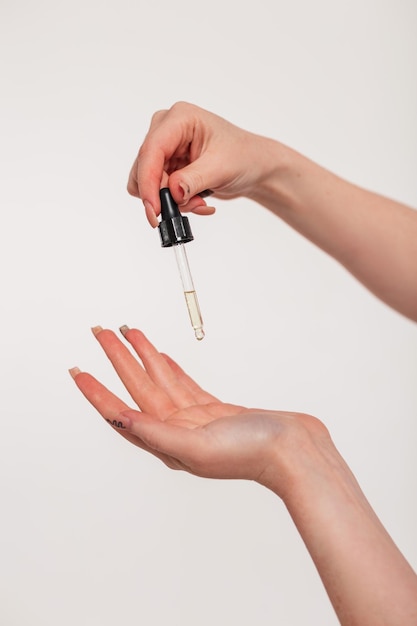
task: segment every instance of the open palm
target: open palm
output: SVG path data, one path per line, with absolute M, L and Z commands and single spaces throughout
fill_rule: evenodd
M 204 390 L 196 383 L 169 357 L 157 351 L 141 331 L 122 327 L 121 332 L 140 358 L 141 364 L 122 341 L 111 331 L 96 327 L 93 332 L 140 411 L 133 410 L 92 376 L 75 368 L 71 372 L 80 390 L 105 419 L 109 422 L 128 440 L 158 457 L 171 468 L 182 469 L 198 475 L 216 478 L 243 478 L 261 481 L 275 451 L 277 442 L 282 440 L 288 432 L 307 427 L 328 432 L 322 424 L 310 416 L 272 411 L 256 410 L 222 402 Z

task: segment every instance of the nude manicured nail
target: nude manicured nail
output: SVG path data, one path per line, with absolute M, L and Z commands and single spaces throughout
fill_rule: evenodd
M 73 367 L 68 370 L 72 378 L 75 379 L 75 377 L 82 371 L 77 367 Z
M 104 329 L 100 326 L 95 326 L 91 328 L 91 330 L 94 335 L 95 336 L 96 336 Z
M 129 331 L 129 327 L 127 325 L 123 325 L 121 326 L 120 326 L 119 330 L 124 337 L 125 337 L 127 332 Z
M 159 223 L 154 209 L 152 205 L 149 201 L 145 200 L 143 203 L 144 205 L 147 218 L 153 228 L 157 227 Z

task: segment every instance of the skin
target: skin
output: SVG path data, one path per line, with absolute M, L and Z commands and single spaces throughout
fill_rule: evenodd
M 279 411 L 267 411 L 223 403 L 197 385 L 171 358 L 157 351 L 140 330 L 121 327 L 124 342 L 110 330 L 94 327 L 93 332 L 131 396 L 133 407 L 127 405 L 89 374 L 74 368 L 70 371 L 80 391 L 121 436 L 162 460 L 167 466 L 204 477 L 254 480 L 282 498 L 308 549 L 342 626 L 409 626 L 417 624 L 417 577 L 371 508 L 352 473 L 336 449 L 325 426 L 313 416 Z M 151 226 L 158 224 L 160 186 L 168 186 L 182 210 L 208 215 L 214 211 L 199 194 L 210 189 L 217 198 L 247 197 L 262 204 L 339 261 L 381 299 L 412 319 L 417 320 L 417 211 L 347 183 L 279 142 L 248 133 L 215 115 L 188 103 L 178 103 L 169 110 L 156 113 L 129 176 L 128 191 L 142 199 Z
M 253 480 L 270 489 L 283 500 L 311 555 L 342 625 L 393 626 L 411 626 L 417 623 L 417 577 L 378 519 L 346 464 L 336 449 L 325 426 L 313 416 L 279 411 L 268 411 L 224 403 L 202 389 L 169 357 L 158 352 L 141 331 L 122 327 L 125 338 L 141 361 L 136 359 L 128 348 L 111 330 L 94 327 L 93 333 L 140 411 L 130 408 L 91 375 L 73 367 L 71 373 L 79 389 L 104 418 L 127 440 L 157 457 L 172 469 L 183 470 L 201 477 Z
M 404 315 L 417 322 L 417 211 L 400 203 L 352 185 L 279 142 L 247 132 L 211 113 L 187 103 L 178 103 L 169 110 L 156 113 L 131 171 L 128 184 L 129 193 L 142 198 L 150 224 L 155 227 L 160 210 L 159 188 L 168 184 L 175 199 L 184 211 L 206 214 L 214 211 L 197 194 L 206 189 L 212 190 L 215 197 L 226 199 L 240 197 L 247 197 L 264 206 L 337 260 L 379 298 Z

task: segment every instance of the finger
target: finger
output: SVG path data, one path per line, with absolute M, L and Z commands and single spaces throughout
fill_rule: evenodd
M 162 182 L 165 165 L 177 151 L 186 153 L 192 140 L 193 128 L 188 120 L 174 120 L 166 122 L 168 115 L 150 129 L 141 147 L 137 158 L 130 173 L 128 185 L 128 191 L 152 205 L 156 215 L 160 214 L 160 203 L 159 192 Z
M 98 341 L 114 367 L 116 371 L 129 393 L 140 409 L 148 413 L 154 414 L 163 419 L 170 415 L 176 408 L 167 393 L 155 383 L 127 348 L 116 336 L 111 330 L 104 330 L 100 327 L 96 327 L 92 329 Z
M 120 331 L 133 348 L 140 358 L 148 375 L 157 386 L 165 391 L 177 409 L 185 408 L 190 406 L 196 404 L 196 398 L 188 386 L 183 384 L 166 360 L 140 330 L 134 329 L 130 329 L 126 326 L 121 326 Z
M 92 376 L 86 372 L 82 372 L 77 368 L 71 368 L 70 373 L 77 386 L 90 403 L 113 428 L 127 440 L 142 449 L 156 456 L 172 469 L 178 469 L 178 463 L 175 459 L 171 459 L 165 455 L 150 449 L 143 441 L 130 431 L 132 422 L 132 419 L 120 414 L 127 409 L 136 421 L 142 415 L 137 411 L 132 411 L 126 404 Z
M 211 194 L 215 194 L 232 181 L 233 176 L 230 164 L 222 162 L 222 159 L 208 151 L 203 153 L 191 163 L 175 171 L 170 174 L 169 183 L 171 192 L 175 200 L 181 208 L 196 196 L 203 198 L 206 191 L 210 190 Z
M 200 205 L 195 208 L 190 210 L 196 214 L 205 216 L 212 215 L 214 214 L 216 210 L 215 207 L 209 206 L 204 206 Z
M 202 431 L 199 429 L 189 429 L 166 422 L 158 421 L 147 415 L 142 415 L 141 420 L 136 420 L 132 411 L 128 410 L 122 412 L 120 419 L 131 419 L 130 432 L 140 439 L 155 455 L 161 454 L 175 460 L 182 469 L 193 472 L 193 468 L 194 464 L 193 459 L 203 457 L 203 450 L 200 443 L 201 437 L 199 435 Z M 201 447 L 201 456 L 199 451 Z
M 181 212 L 191 212 L 202 215 L 210 215 L 215 212 L 215 208 L 211 206 L 209 207 L 204 199 L 201 198 L 199 194 L 190 199 L 186 204 L 182 204 L 180 208 Z
M 154 207 L 158 214 L 160 206 L 159 197 L 159 192 L 163 175 L 166 158 L 166 153 L 162 147 L 149 145 L 144 143 L 141 148 L 138 156 L 133 165 L 129 175 L 128 186 L 128 190 L 130 194 L 139 197 L 143 200 L 148 200 Z M 144 181 L 145 176 L 144 172 L 146 172 L 146 184 Z
M 138 158 L 136 157 L 134 162 L 129 173 L 128 181 L 127 186 L 127 190 L 130 195 L 137 197 L 139 197 L 139 193 L 137 179 L 137 162 Z
M 127 428 L 130 424 L 130 420 L 120 417 L 121 412 L 130 408 L 120 399 L 111 392 L 92 376 L 88 373 L 82 372 L 77 368 L 71 368 L 70 373 L 79 389 L 90 403 L 110 425 L 114 426 L 125 438 L 135 443 L 137 438 L 128 432 Z
M 167 171 L 171 174 L 173 170 L 182 172 L 189 160 L 196 161 L 204 147 L 212 125 L 225 124 L 224 120 L 197 107 L 186 103 L 177 103 L 168 111 L 159 112 L 153 119 L 150 129 L 141 147 L 131 175 L 129 184 L 133 193 L 152 205 L 156 215 L 160 212 L 159 190 L 163 172 L 166 164 L 171 163 Z M 211 184 L 203 184 L 204 176 L 199 178 L 191 169 L 189 178 L 178 179 L 178 183 L 174 189 L 170 187 L 176 202 L 184 204 L 193 196 L 215 188 Z
M 202 191 L 198 194 L 201 198 L 205 198 L 213 194 L 215 192 L 211 191 L 213 190 L 207 189 Z
M 144 201 L 145 214 L 150 225 L 154 228 L 158 227 L 159 223 L 157 216 L 153 207 L 148 201 Z
M 166 354 L 161 354 L 182 385 L 188 389 L 193 396 L 197 404 L 205 404 L 215 402 L 220 402 L 217 398 L 204 390 L 168 355 Z
M 138 183 L 137 174 L 138 166 L 138 162 L 139 154 L 135 160 L 130 171 L 128 180 L 127 189 L 130 194 L 137 197 L 140 197 Z M 160 110 L 153 114 L 150 126 L 147 134 L 145 138 L 145 141 L 166 115 L 169 112 L 165 110 Z M 161 179 L 162 177 L 162 170 L 161 172 Z

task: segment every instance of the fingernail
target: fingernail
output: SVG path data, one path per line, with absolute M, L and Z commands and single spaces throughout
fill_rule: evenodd
M 159 223 L 157 218 L 156 213 L 152 205 L 149 201 L 145 200 L 143 202 L 145 208 L 145 212 L 148 220 L 151 225 L 153 228 L 157 227 Z
M 124 337 L 125 337 L 127 332 L 129 331 L 129 327 L 127 325 L 123 325 L 121 326 L 120 326 L 119 330 Z
M 94 335 L 95 336 L 96 336 L 104 329 L 100 326 L 95 326 L 91 328 L 91 330 Z
M 82 371 L 77 367 L 73 367 L 68 370 L 72 378 L 75 379 L 75 377 Z
M 107 419 L 106 417 L 106 421 L 112 426 L 118 429 L 123 430 L 129 428 L 131 421 L 130 419 L 124 416 L 118 416 L 117 418 L 113 419 Z
M 180 206 L 181 206 L 187 203 L 189 199 L 191 191 L 189 185 L 183 182 L 180 182 L 179 185 L 183 191 L 183 200 L 180 204 L 179 202 Z

